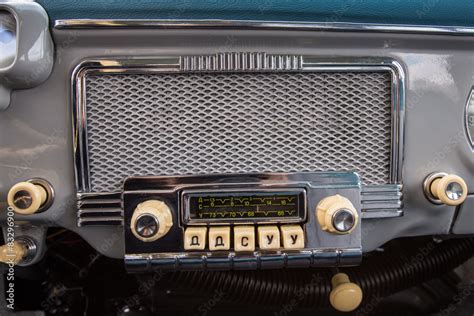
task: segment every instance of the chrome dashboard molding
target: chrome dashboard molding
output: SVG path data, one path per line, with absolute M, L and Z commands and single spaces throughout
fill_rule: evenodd
M 90 226 L 108 226 L 110 225 L 123 226 L 123 212 L 121 202 L 121 193 L 113 194 L 80 194 L 79 192 L 77 202 L 77 227 Z
M 249 72 L 260 71 L 264 72 L 287 71 L 330 72 L 382 72 L 389 71 L 392 76 L 392 118 L 390 172 L 390 184 L 402 184 L 402 178 L 405 104 L 405 72 L 401 64 L 394 59 L 379 57 L 351 58 L 326 58 L 311 56 L 281 55 L 268 55 L 264 53 L 240 52 L 222 53 L 213 55 L 183 56 L 101 58 L 85 60 L 74 68 L 71 78 L 71 102 L 73 106 L 73 144 L 76 185 L 79 203 L 86 194 L 102 196 L 112 196 L 119 193 L 115 192 L 91 192 L 87 146 L 87 127 L 85 93 L 85 77 L 89 74 L 150 73 L 165 73 L 211 71 L 234 72 Z M 382 217 L 398 216 L 402 215 L 400 208 L 388 209 L 381 210 Z M 79 226 L 95 223 L 93 218 L 88 220 L 80 218 L 87 213 L 82 212 L 78 222 Z M 106 223 L 120 224 L 117 217 L 108 217 Z M 377 217 L 375 210 L 371 216 Z M 249 62 L 235 62 L 245 60 Z
M 388 184 L 386 185 L 366 185 L 361 187 L 361 213 L 363 219 L 377 218 L 396 217 L 403 215 L 402 206 L 403 208 L 403 201 L 402 184 Z
M 246 254 L 233 251 L 223 254 L 219 252 L 198 252 L 154 254 L 125 254 L 124 259 L 126 268 L 128 272 L 141 272 L 152 271 L 157 269 L 170 270 L 220 270 L 263 269 L 274 269 L 290 267 L 339 267 L 359 265 L 362 259 L 362 250 L 358 248 L 335 249 L 315 249 L 288 251 L 290 250 L 264 251 L 257 251 Z
M 472 149 L 474 149 L 474 133 L 471 131 L 474 131 L 474 115 L 470 115 L 469 113 L 474 111 L 474 87 L 473 87 L 470 92 L 466 103 L 465 110 L 465 128 L 467 137 Z M 472 116 L 473 120 L 471 122 L 471 118 Z
M 294 55 L 268 55 L 265 53 L 252 53 L 243 52 L 241 53 L 217 53 L 213 55 L 186 56 L 180 57 L 180 69 L 183 71 L 255 71 L 261 70 L 280 71 L 295 71 L 303 69 L 303 57 Z
M 474 27 L 456 26 L 414 25 L 388 24 L 364 23 L 338 22 L 308 22 L 286 21 L 267 21 L 245 20 L 195 20 L 149 19 L 61 19 L 54 22 L 54 29 L 93 29 L 97 28 L 118 29 L 123 28 L 138 29 L 143 28 L 166 29 L 229 29 L 252 30 L 278 30 L 347 32 L 387 33 L 410 34 L 424 34 L 443 35 L 466 36 L 474 36 Z

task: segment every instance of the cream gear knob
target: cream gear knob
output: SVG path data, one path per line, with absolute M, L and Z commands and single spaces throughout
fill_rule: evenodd
M 464 202 L 467 196 L 468 190 L 467 186 L 464 180 L 460 177 L 456 175 L 443 173 L 435 173 L 428 176 L 425 181 L 424 186 L 425 192 L 427 196 L 431 201 L 439 204 L 443 204 L 451 206 L 455 206 L 460 204 Z
M 319 202 L 316 208 L 316 213 L 317 219 L 322 229 L 325 231 L 336 234 L 349 234 L 357 226 L 358 220 L 358 215 L 357 211 L 350 200 L 340 195 L 334 195 L 325 198 Z
M 20 182 L 11 187 L 11 189 L 9 190 L 7 198 L 8 204 L 16 213 L 24 215 L 28 215 L 33 214 L 39 211 L 47 202 L 50 197 L 48 197 L 48 190 L 41 185 L 29 181 L 27 182 Z
M 362 301 L 363 293 L 361 289 L 357 284 L 350 282 L 348 275 L 344 273 L 338 273 L 332 277 L 331 284 L 332 282 L 332 289 L 330 293 L 330 302 L 333 307 L 337 310 L 343 312 L 349 312 L 355 310 L 359 306 Z
M 155 241 L 167 234 L 173 225 L 173 219 L 170 208 L 163 201 L 157 200 L 149 200 L 139 204 L 136 208 L 131 219 L 131 230 L 135 237 L 145 242 L 150 242 Z

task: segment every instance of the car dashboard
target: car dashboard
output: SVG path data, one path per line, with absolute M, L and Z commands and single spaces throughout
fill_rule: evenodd
M 348 4 L 317 20 L 310 14 L 315 7 L 305 2 L 308 12 L 292 12 L 299 18 L 272 18 L 279 10 L 288 10 L 289 4 L 253 5 L 245 19 L 240 18 L 239 2 L 207 15 L 190 4 L 175 7 L 159 2 L 143 3 L 141 9 L 121 7 L 119 3 L 80 3 L 68 11 L 58 2 L 0 2 L 2 37 L 0 59 L 0 217 L 5 243 L 19 247 L 16 264 L 23 269 L 40 265 L 48 256 L 51 230 L 76 234 L 93 252 L 118 263 L 124 269 L 123 276 L 163 273 L 182 278 L 239 274 L 302 271 L 350 271 L 331 282 L 333 288 L 352 279 L 351 269 L 364 268 L 364 260 L 394 241 L 430 237 L 438 248 L 459 241 L 467 244 L 456 257 L 472 256 L 474 188 L 474 30 L 468 25 L 433 25 L 427 16 L 436 17 L 436 8 L 420 7 L 411 13 L 413 23 L 382 23 L 369 14 L 355 22 L 347 18 L 359 4 Z M 330 304 L 339 311 L 353 311 L 360 303 L 357 288 L 349 306 L 337 301 L 337 293 L 332 293 Z M 370 296 L 360 281 L 361 294 Z

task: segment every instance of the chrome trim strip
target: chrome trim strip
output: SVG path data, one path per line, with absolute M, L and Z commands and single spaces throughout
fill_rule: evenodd
M 151 253 L 125 254 L 124 257 L 125 264 L 128 272 L 142 272 L 155 269 L 178 270 L 232 270 L 247 269 L 251 266 L 255 269 L 262 269 L 292 267 L 329 267 L 352 266 L 360 264 L 362 257 L 362 249 L 358 248 L 334 248 L 332 249 L 306 249 L 291 251 L 283 249 L 274 251 L 256 251 L 248 254 L 231 251 L 229 252 L 206 252 L 166 253 Z
M 361 191 L 361 213 L 363 219 L 370 218 L 377 218 L 398 217 L 403 215 L 402 206 L 403 208 L 403 201 L 402 184 L 389 184 L 387 185 L 378 185 L 362 186 Z
M 116 217 L 111 217 L 91 218 L 85 218 L 87 219 L 81 218 L 77 221 L 78 227 L 91 226 L 108 226 L 112 225 L 119 226 L 123 226 L 123 218 L 118 216 L 114 216 Z
M 361 216 L 363 220 L 368 219 L 375 219 L 390 218 L 399 217 L 403 216 L 403 211 L 399 209 L 381 209 L 383 210 L 363 212 L 362 211 Z
M 270 21 L 242 20 L 174 20 L 124 19 L 61 19 L 54 22 L 54 29 L 84 29 L 107 28 L 111 29 L 130 28 L 183 29 L 187 29 L 191 28 L 198 29 L 233 29 L 256 30 L 279 30 L 312 31 L 351 32 L 388 33 L 411 34 L 425 34 L 444 35 L 467 36 L 474 36 L 474 27 L 454 26 L 414 25 L 390 24 L 362 23 L 340 22 L 316 22 Z
M 77 227 L 96 225 L 104 226 L 115 225 L 123 225 L 123 214 L 121 194 L 78 194 L 77 209 Z
M 184 56 L 180 57 L 180 67 L 182 71 L 256 71 L 260 70 L 281 71 L 295 71 L 303 69 L 303 57 L 295 55 L 268 55 L 265 53 L 258 52 L 254 53 L 250 52 L 235 52 L 233 53 L 217 53 L 213 55 Z
M 469 126 L 470 124 L 474 124 L 474 120 L 473 122 L 469 122 L 469 111 L 471 106 L 473 106 L 474 108 L 474 87 L 473 87 L 470 92 L 466 103 L 465 110 L 465 128 L 468 139 L 472 149 L 474 149 L 474 135 L 472 135 Z M 474 110 L 474 109 L 470 109 L 473 110 Z

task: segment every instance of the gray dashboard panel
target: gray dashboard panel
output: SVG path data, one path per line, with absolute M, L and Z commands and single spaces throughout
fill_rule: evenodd
M 73 69 L 83 60 L 96 57 L 169 56 L 211 54 L 218 52 L 263 52 L 277 54 L 296 54 L 326 57 L 390 57 L 401 63 L 406 71 L 405 145 L 403 171 L 404 197 L 404 216 L 399 218 L 364 220 L 362 224 L 363 251 L 371 251 L 395 237 L 438 234 L 449 234 L 456 208 L 431 204 L 423 195 L 422 183 L 425 176 L 434 171 L 444 171 L 462 176 L 470 188 L 474 187 L 474 155 L 465 132 L 464 113 L 467 97 L 474 83 L 474 37 L 458 37 L 442 35 L 391 34 L 343 32 L 322 32 L 299 31 L 193 29 L 179 30 L 153 29 L 86 29 L 55 29 L 52 34 L 57 48 L 52 75 L 41 85 L 30 90 L 13 91 L 12 106 L 0 115 L 0 193 L 1 209 L 6 209 L 6 194 L 10 186 L 17 182 L 33 177 L 42 177 L 50 181 L 56 190 L 55 203 L 48 211 L 26 217 L 18 216 L 17 220 L 28 220 L 34 225 L 62 226 L 77 232 L 102 254 L 123 259 L 123 235 L 120 227 L 76 227 L 76 193 L 74 177 L 70 82 Z
M 44 81 L 49 75 L 53 66 L 53 59 L 54 49 L 49 29 L 49 22 L 47 13 L 39 4 L 32 2 L 8 2 L 0 2 L 0 11 L 10 12 L 16 21 L 16 51 L 14 55 L 14 59 L 7 67 L 0 67 L 0 111 L 5 109 L 9 106 L 11 89 L 23 89 L 33 87 Z
M 472 234 L 473 230 L 474 222 L 474 215 L 473 217 L 474 209 L 474 196 L 470 195 L 472 196 L 468 196 L 464 203 L 460 206 L 457 215 L 456 215 L 452 229 L 453 234 Z

